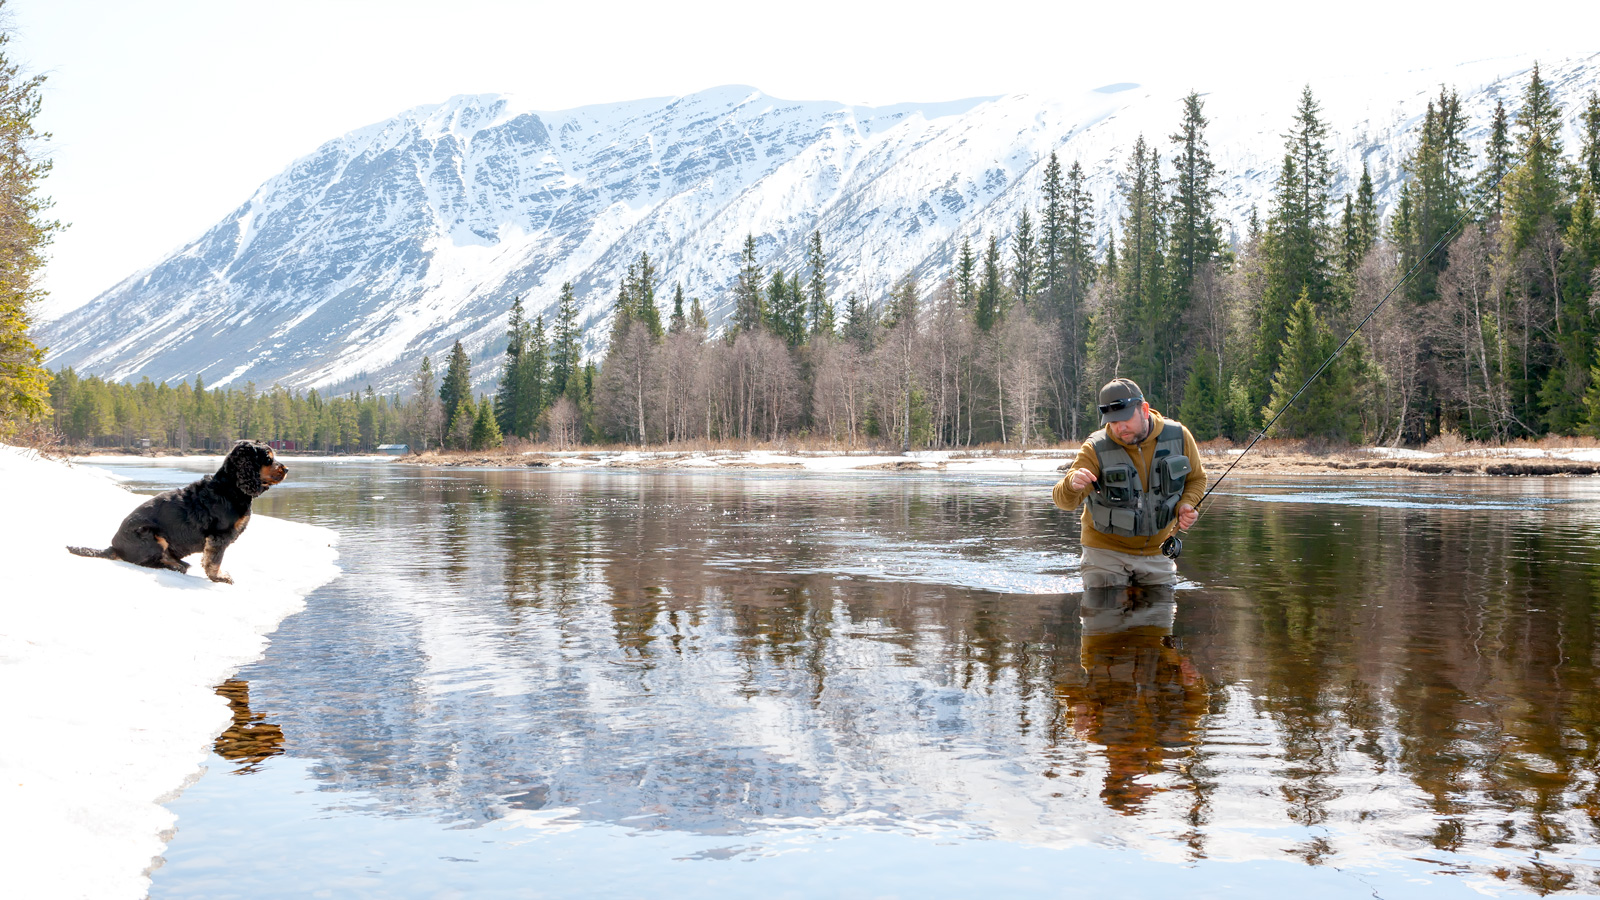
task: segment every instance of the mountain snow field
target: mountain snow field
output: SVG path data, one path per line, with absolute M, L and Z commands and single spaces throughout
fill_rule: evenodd
M 1102 244 L 1120 216 L 1119 183 L 1138 137 L 1167 157 L 1185 94 L 1202 93 L 1211 155 L 1221 171 L 1219 215 L 1240 237 L 1252 210 L 1266 217 L 1289 123 L 1304 84 L 1271 76 L 1220 85 L 1197 73 L 1193 83 L 1050 85 L 1043 92 L 882 107 L 777 99 L 749 86 L 725 86 L 685 95 L 544 112 L 508 94 L 470 95 L 412 109 L 330 140 L 286 168 L 198 238 L 39 329 L 49 365 L 118 380 L 203 381 L 213 387 L 399 391 L 427 353 L 437 362 L 458 338 L 474 360 L 475 388 L 486 389 L 495 377 L 512 299 L 551 325 L 562 283 L 573 283 L 587 358 L 603 353 L 619 278 L 646 251 L 659 272 L 658 305 L 667 304 L 676 283 L 706 305 L 714 331 L 727 319 L 741 247 L 750 234 L 764 268 L 804 273 L 806 240 L 814 230 L 823 235 L 829 298 L 840 308 L 849 292 L 876 303 L 903 274 L 916 275 L 925 295 L 948 273 L 964 239 L 980 249 L 990 234 L 1007 240 L 1024 209 L 1037 212 L 1048 157 L 1082 165 Z M 1338 175 L 1334 199 L 1353 189 L 1366 165 L 1382 211 L 1395 202 L 1424 111 L 1444 86 L 1460 93 L 1470 147 L 1480 152 L 1497 101 L 1514 116 L 1535 59 L 1510 56 L 1433 69 L 1390 72 L 1359 71 L 1309 86 L 1322 108 Z M 1563 114 L 1568 145 L 1575 146 L 1583 99 L 1600 85 L 1600 55 L 1539 62 Z
M 226 553 L 223 569 L 235 578 L 235 585 L 209 583 L 194 557 L 188 575 L 68 554 L 65 544 L 106 547 L 122 518 L 143 500 L 101 471 L 42 458 L 32 452 L 0 444 L 0 495 L 7 513 L 0 519 L 0 541 L 9 559 L 0 609 L 0 863 L 6 897 L 34 900 L 135 900 L 145 896 L 166 842 L 179 824 L 163 805 L 200 775 L 212 740 L 231 723 L 228 705 L 213 689 L 240 666 L 259 657 L 280 620 L 303 608 L 305 594 L 338 575 L 335 531 L 254 515 L 246 532 Z

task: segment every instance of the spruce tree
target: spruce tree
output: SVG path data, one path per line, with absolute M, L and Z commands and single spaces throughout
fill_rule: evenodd
M 1020 305 L 1026 308 L 1034 297 L 1040 275 L 1040 250 L 1029 212 L 1026 208 L 1021 211 L 1017 230 L 1012 240 L 1012 292 Z
M 485 399 L 478 408 L 471 434 L 471 445 L 474 450 L 485 450 L 499 447 L 504 443 L 502 433 L 494 413 L 493 404 Z
M 874 334 L 877 324 L 875 312 L 869 305 L 859 300 L 856 292 L 850 292 L 846 297 L 844 337 L 864 352 L 872 348 Z
M 956 293 L 959 305 L 965 309 L 972 309 L 975 303 L 977 288 L 976 283 L 977 259 L 972 249 L 969 238 L 964 237 L 958 258 L 955 275 Z
M 1227 400 L 1225 386 L 1218 379 L 1219 366 L 1217 356 L 1210 348 L 1203 348 L 1197 353 L 1186 383 L 1179 413 L 1181 419 L 1199 441 L 1210 440 L 1222 434 L 1225 426 Z
M 811 334 L 833 334 L 833 305 L 827 300 L 825 275 L 827 262 L 820 230 L 814 230 L 808 243 L 807 262 L 810 272 L 806 290 L 806 305 Z
M 1057 285 L 1049 304 L 1055 313 L 1059 331 L 1060 351 L 1058 358 L 1059 383 L 1063 386 L 1059 424 L 1062 436 L 1074 439 L 1080 435 L 1079 415 L 1086 407 L 1089 391 L 1093 389 L 1088 377 L 1088 345 L 1089 331 L 1086 313 L 1086 301 L 1096 268 L 1093 235 L 1093 207 L 1081 165 L 1075 161 L 1068 171 L 1063 189 L 1062 245 L 1059 252 Z
M 1560 287 L 1555 296 L 1555 333 L 1553 339 L 1560 354 L 1560 363 L 1551 368 L 1540 391 L 1543 423 L 1551 432 L 1568 435 L 1577 434 L 1592 422 L 1584 400 L 1592 390 L 1591 373 L 1596 361 L 1597 332 L 1595 314 L 1596 272 L 1600 272 L 1600 215 L 1597 211 L 1595 188 L 1585 178 L 1571 209 L 1568 224 L 1563 234 Z
M 610 331 L 607 343 L 608 350 L 619 346 L 634 322 L 639 320 L 637 300 L 638 296 L 636 284 L 638 277 L 638 262 L 631 263 L 627 271 L 619 281 L 617 295 L 613 303 Z
M 1347 278 L 1353 275 L 1363 256 L 1363 251 L 1360 246 L 1358 218 L 1354 206 L 1354 199 L 1352 195 L 1346 194 L 1343 211 L 1340 218 L 1339 230 L 1341 235 L 1342 257 L 1341 271 Z
M 1047 307 L 1058 311 L 1063 303 L 1062 293 L 1064 289 L 1065 251 L 1068 239 L 1068 198 L 1062 180 L 1062 170 L 1056 154 L 1052 150 L 1045 168 L 1042 187 L 1043 207 L 1040 214 L 1039 277 L 1040 292 Z
M 1358 187 L 1354 208 L 1358 256 L 1364 257 L 1376 243 L 1380 226 L 1373 185 L 1367 164 L 1363 161 L 1362 174 Z
M 1478 204 L 1483 219 L 1498 219 L 1503 215 L 1504 179 L 1511 169 L 1511 146 L 1507 116 L 1503 101 L 1497 101 L 1485 150 L 1485 166 L 1480 174 L 1477 188 L 1479 200 Z
M 1353 379 L 1346 357 L 1337 357 L 1285 412 L 1287 404 L 1334 350 L 1336 343 L 1326 330 L 1307 292 L 1303 292 L 1292 307 L 1279 353 L 1281 364 L 1274 374 L 1270 402 L 1260 413 L 1265 422 L 1282 412 L 1271 436 L 1290 438 L 1317 438 L 1348 442 L 1359 423 Z
M 1465 141 L 1465 124 L 1458 96 L 1451 90 L 1442 90 L 1439 98 L 1427 106 L 1417 147 L 1403 164 L 1409 179 L 1404 188 L 1409 197 L 1407 233 L 1397 235 L 1402 271 L 1420 262 L 1421 266 L 1406 285 L 1406 296 L 1413 304 L 1426 304 L 1436 298 L 1438 278 L 1448 264 L 1448 247 L 1428 253 L 1455 224 L 1468 202 L 1470 154 Z
M 1510 283 L 1520 306 L 1534 317 L 1552 322 L 1553 328 L 1526 327 L 1518 337 L 1524 351 L 1513 359 L 1508 380 L 1516 418 L 1523 423 L 1555 423 L 1563 429 L 1571 426 L 1573 399 L 1564 392 L 1587 379 L 1589 349 L 1573 341 L 1565 326 L 1573 320 L 1568 299 L 1561 296 L 1559 280 L 1551 270 L 1559 255 L 1548 238 L 1561 233 L 1568 202 L 1566 164 L 1562 157 L 1561 110 L 1536 63 L 1514 119 L 1514 165 L 1505 180 L 1501 241 L 1506 268 L 1516 276 Z
M 1273 207 L 1261 241 L 1264 280 L 1254 358 L 1248 385 L 1251 404 L 1259 408 L 1269 403 L 1288 322 L 1297 299 L 1304 295 L 1316 310 L 1329 309 L 1334 299 L 1328 210 L 1333 170 L 1320 109 L 1308 86 L 1303 91 L 1285 143 L 1285 154 L 1274 188 Z
M 455 415 L 463 404 L 471 405 L 470 392 L 471 394 L 470 360 L 461 343 L 458 339 L 453 346 L 446 372 L 440 385 L 440 399 L 443 406 L 444 420 L 453 424 Z
M 1553 219 L 1563 198 L 1560 122 L 1560 108 L 1549 85 L 1541 77 L 1539 67 L 1536 63 L 1515 120 L 1515 165 L 1505 180 L 1505 226 L 1511 249 L 1520 250 L 1529 244 L 1543 221 L 1548 217 Z
M 453 414 L 449 418 L 449 426 L 446 432 L 446 444 L 452 449 L 466 450 L 472 448 L 472 437 L 478 414 L 477 408 L 469 394 L 460 399 Z
M 1158 155 L 1140 136 L 1135 143 L 1123 181 L 1122 234 L 1114 303 L 1101 313 L 1115 318 L 1114 328 L 1101 327 L 1101 334 L 1117 334 L 1125 347 L 1119 374 L 1136 380 L 1152 396 L 1174 399 L 1178 392 L 1174 356 L 1180 348 L 1173 339 L 1179 314 L 1169 303 L 1166 255 L 1165 199 L 1162 195 Z
M 637 269 L 631 284 L 631 307 L 633 315 L 649 329 L 652 338 L 660 338 L 664 332 L 656 299 L 656 289 L 658 285 L 658 274 L 657 269 L 646 252 L 641 251 L 637 264 Z
M 496 409 L 496 420 L 505 422 L 505 429 L 512 434 L 525 434 L 523 427 L 527 403 L 523 395 L 526 386 L 521 371 L 527 346 L 532 332 L 524 316 L 523 299 L 519 296 L 514 299 L 509 316 L 505 357 L 493 404 Z
M 562 284 L 559 299 L 557 317 L 551 344 L 551 391 L 553 396 L 559 396 L 565 393 L 573 372 L 578 368 L 582 352 L 580 343 L 581 333 L 577 323 L 577 305 L 572 285 L 570 281 Z
M 984 255 L 982 275 L 977 293 L 975 320 L 979 328 L 985 332 L 990 331 L 1004 314 L 1003 303 L 1003 290 L 1001 253 L 998 238 L 992 235 L 988 238 L 987 249 Z
M 791 279 L 780 270 L 776 270 L 772 273 L 768 294 L 767 306 L 771 319 L 771 330 L 791 347 L 797 346 L 804 341 L 806 334 L 806 303 L 802 286 L 798 274 Z
M 676 282 L 673 298 L 673 310 L 670 317 L 668 329 L 670 333 L 676 334 L 685 330 L 688 324 L 683 304 L 684 294 L 681 282 Z
M 1579 159 L 1579 167 L 1581 178 L 1593 191 L 1600 192 L 1600 92 L 1591 90 L 1580 121 L 1582 141 Z
M 545 406 L 546 390 L 548 379 L 548 348 L 544 322 L 541 314 L 530 329 L 517 372 L 518 420 L 514 425 L 503 426 L 505 432 L 521 437 L 530 437 Z
M 1203 104 L 1198 92 L 1192 92 L 1183 100 L 1183 117 L 1178 130 L 1169 137 L 1176 148 L 1173 161 L 1176 172 L 1173 182 L 1170 247 L 1171 253 L 1172 302 L 1179 315 L 1190 306 L 1197 276 L 1202 266 L 1217 260 L 1222 249 L 1221 234 L 1214 207 L 1220 194 L 1216 181 L 1222 175 L 1211 160 L 1205 134 L 1208 122 L 1203 113 Z
M 1095 265 L 1095 250 L 1093 236 L 1094 217 L 1092 200 L 1081 165 L 1075 161 L 1068 172 L 1065 188 L 1067 211 L 1064 227 L 1064 246 L 1062 252 L 1063 278 L 1061 308 L 1063 316 L 1081 317 L 1082 304 L 1094 279 Z
M 768 317 L 762 289 L 764 274 L 757 258 L 757 245 L 753 234 L 748 234 L 741 255 L 741 265 L 735 285 L 735 307 L 731 332 L 753 331 L 763 326 Z

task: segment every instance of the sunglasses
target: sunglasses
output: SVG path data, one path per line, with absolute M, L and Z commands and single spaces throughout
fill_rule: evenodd
M 1108 404 L 1098 405 L 1099 412 L 1103 415 L 1121 411 L 1131 406 L 1139 404 L 1143 402 L 1143 397 L 1137 397 L 1114 401 Z

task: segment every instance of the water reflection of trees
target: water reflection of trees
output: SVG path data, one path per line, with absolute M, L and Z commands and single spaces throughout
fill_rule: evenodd
M 1249 679 L 1256 704 L 1279 726 L 1283 747 L 1280 790 L 1295 822 L 1383 829 L 1395 844 L 1421 842 L 1443 851 L 1493 847 L 1550 853 L 1594 843 L 1600 831 L 1596 755 L 1600 697 L 1596 692 L 1596 580 L 1589 573 L 1600 559 L 1585 529 L 1557 510 L 1464 509 L 1445 504 L 1420 510 L 1331 506 L 1319 517 L 1291 507 L 1263 503 L 1257 515 L 1217 517 L 1201 551 L 1218 581 L 1245 582 L 1218 594 L 1228 629 L 1211 640 L 1206 654 L 1234 680 Z M 1576 876 L 1572 867 L 1545 863 L 1485 870 L 1543 891 Z M 1424 799 L 1427 815 L 1396 815 L 1392 791 L 1373 790 L 1399 773 Z M 1276 576 L 1236 579 L 1226 574 L 1263 568 Z
M 945 546 L 984 560 L 996 545 L 1060 550 L 1075 520 L 986 485 L 895 482 L 878 491 L 826 481 L 594 475 L 554 478 L 502 472 L 432 474 L 386 490 L 414 492 L 363 519 L 362 527 L 389 537 L 382 579 L 350 585 L 339 614 L 303 650 L 346 677 L 308 682 L 293 733 L 319 733 L 324 779 L 393 795 L 397 808 L 489 819 L 510 808 L 551 805 L 647 827 L 737 830 L 775 819 L 928 814 L 940 810 L 1035 838 L 1129 828 L 1178 837 L 1203 856 L 1214 822 L 1253 822 L 1301 829 L 1283 849 L 1318 863 L 1365 841 L 1445 851 L 1496 847 L 1547 857 L 1501 873 L 1539 887 L 1584 874 L 1551 862 L 1564 848 L 1595 841 L 1597 825 L 1594 550 L 1570 529 L 1532 527 L 1506 512 L 1252 505 L 1246 514 L 1219 504 L 1190 542 L 1183 567 L 1206 588 L 1182 592 L 1172 636 L 1104 647 L 1082 635 L 1075 598 L 1024 596 L 841 575 L 842 553 L 871 551 L 876 542 Z M 366 648 L 361 663 L 326 658 L 328 644 Z M 294 652 L 280 631 L 273 653 Z

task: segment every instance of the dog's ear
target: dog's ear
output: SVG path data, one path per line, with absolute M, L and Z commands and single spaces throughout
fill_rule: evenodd
M 242 440 L 237 442 L 225 459 L 219 474 L 224 479 L 230 481 L 244 494 L 253 498 L 262 495 L 266 489 L 261 480 L 260 467 L 257 463 L 257 454 L 254 441 Z

